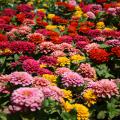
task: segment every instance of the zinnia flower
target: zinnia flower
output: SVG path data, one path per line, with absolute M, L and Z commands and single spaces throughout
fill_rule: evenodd
M 97 96 L 97 97 L 104 98 L 112 98 L 110 97 L 114 96 L 118 95 L 119 91 L 118 93 L 118 88 L 115 82 L 113 81 L 111 81 L 107 79 L 102 79 L 102 80 L 94 82 L 91 82 L 88 87 L 92 89 Z
M 107 53 L 104 49 L 98 48 L 96 49 L 94 49 L 90 50 L 89 55 L 90 59 L 94 60 L 95 62 L 100 63 L 107 62 L 109 59 L 109 53 Z M 101 55 L 101 53 L 102 53 L 102 54 Z
M 79 63 L 81 61 L 85 60 L 85 57 L 78 54 L 71 56 L 70 58 L 73 64 L 74 63 Z
M 83 92 L 83 97 L 86 102 L 86 103 L 88 106 L 89 108 L 92 104 L 93 106 L 97 101 L 97 97 L 92 89 L 88 89 Z
M 36 88 L 30 88 L 24 87 L 26 88 L 20 88 L 14 91 L 13 92 L 11 98 L 11 106 L 8 108 L 13 112 L 24 111 L 28 110 L 33 111 L 40 110 L 42 105 L 43 99 L 44 101 L 44 96 L 42 91 L 40 89 Z
M 47 86 L 49 87 L 44 87 L 43 90 L 43 92 L 45 96 L 45 98 L 50 98 L 59 102 L 60 102 L 61 98 L 63 97 L 63 93 L 61 89 L 56 86 Z
M 84 77 L 86 78 L 90 78 L 94 80 L 96 79 L 96 72 L 93 66 L 92 68 L 91 65 L 88 63 L 82 63 L 79 67 L 77 71 Z
M 120 55 L 120 46 L 115 46 L 117 47 L 113 47 L 111 50 L 112 53 L 115 54 L 119 59 Z
M 57 61 L 58 65 L 64 67 L 66 65 L 70 65 L 70 60 L 66 57 L 58 57 Z
M 28 86 L 32 84 L 33 77 L 29 74 L 26 72 L 14 72 L 9 75 L 10 83 L 11 83 L 15 85 Z
M 39 69 L 39 63 L 33 59 L 28 59 L 24 61 L 22 65 L 23 70 L 31 74 L 33 73 L 37 73 L 37 72 Z
M 88 120 L 90 115 L 89 112 L 88 108 L 85 106 L 81 104 L 75 104 L 74 107 L 76 109 L 77 113 L 77 120 Z
M 44 41 L 44 36 L 42 34 L 38 33 L 35 33 L 27 35 L 28 40 L 31 42 L 36 43 L 34 44 L 39 44 Z
M 46 87 L 50 85 L 50 83 L 47 79 L 40 77 L 36 77 L 33 79 L 32 86 L 38 88 Z
M 81 77 L 78 73 L 72 72 L 66 72 L 63 74 L 62 83 L 63 85 L 67 87 L 75 87 L 83 85 L 84 83 L 82 76 Z
M 66 72 L 71 72 L 71 70 L 70 69 L 65 67 L 60 67 L 62 68 L 57 68 L 55 72 L 57 75 L 62 75 Z

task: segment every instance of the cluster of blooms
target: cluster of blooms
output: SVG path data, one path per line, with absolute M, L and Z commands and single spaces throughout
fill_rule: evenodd
M 119 75 L 120 67 L 120 7 L 119 0 L 72 0 L 51 0 L 30 0 L 24 4 L 22 0 L 19 3 L 15 2 L 11 8 L 1 8 L 0 13 L 0 101 L 0 105 L 2 108 L 0 106 L 0 113 L 5 108 L 9 109 L 10 114 L 14 115 L 16 113 L 21 116 L 23 112 L 30 112 L 37 116 L 34 112 L 38 111 L 40 115 L 43 113 L 47 116 L 56 119 L 55 116 L 54 111 L 58 111 L 60 116 L 64 117 L 64 116 L 68 117 L 73 115 L 74 119 L 81 120 L 97 119 L 97 117 L 100 117 L 99 109 L 102 109 L 101 105 L 108 106 L 108 103 L 114 99 L 118 100 L 120 94 L 119 83 L 120 73 Z M 109 115 L 109 107 L 104 109 L 106 115 L 105 120 Z M 52 100 L 55 104 L 50 103 Z M 48 110 L 51 105 L 53 106 Z

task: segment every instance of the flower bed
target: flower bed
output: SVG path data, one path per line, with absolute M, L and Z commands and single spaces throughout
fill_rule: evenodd
M 45 0 L 17 1 L 13 0 L 6 4 L 8 0 L 1 2 L 0 19 L 0 120 L 119 120 L 120 118 L 120 0 L 69 0 L 60 1 L 58 0 Z

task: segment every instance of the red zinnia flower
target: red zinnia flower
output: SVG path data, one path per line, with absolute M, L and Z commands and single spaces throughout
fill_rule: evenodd
M 90 28 L 86 26 L 82 26 L 81 28 L 80 26 L 79 32 L 86 33 L 90 30 L 92 30 Z
M 114 46 L 111 50 L 111 52 L 117 56 L 118 57 L 120 57 L 120 46 L 116 46 L 115 48 Z
M 7 41 L 8 40 L 7 36 L 6 36 L 2 34 L 0 34 L 0 42 L 3 41 Z
M 109 59 L 109 53 L 107 53 L 104 49 L 98 48 L 96 49 L 94 49 L 90 50 L 89 55 L 90 59 L 94 60 L 95 62 L 100 63 L 107 62 Z
M 23 22 L 25 20 L 26 16 L 24 13 L 19 13 L 21 14 L 17 14 L 16 17 L 19 22 Z

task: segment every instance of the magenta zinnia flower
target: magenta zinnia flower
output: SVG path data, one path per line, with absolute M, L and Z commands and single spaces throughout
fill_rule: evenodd
M 9 75 L 10 83 L 11 83 L 15 85 L 28 86 L 32 84 L 33 77 L 29 74 L 26 72 L 14 72 Z
M 78 74 L 79 73 L 71 72 L 65 72 L 63 75 L 62 82 L 64 86 L 69 87 L 75 87 L 83 85 L 84 83 L 83 77 Z
M 31 74 L 34 73 L 36 73 L 39 69 L 39 64 L 36 60 L 32 59 L 28 59 L 24 61 L 22 66 L 23 70 Z
M 11 106 L 9 107 L 11 111 L 15 112 L 19 111 L 23 111 L 28 110 L 33 111 L 40 110 L 42 105 L 43 99 L 44 101 L 44 96 L 42 91 L 40 89 L 36 88 L 29 88 L 25 87 L 27 88 L 20 88 L 14 91 L 13 92 L 11 98 Z
M 33 43 L 24 41 L 13 41 L 15 42 L 11 42 L 10 47 L 10 49 L 16 53 L 33 53 L 35 49 L 35 45 Z
M 57 59 L 55 57 L 51 56 L 43 56 L 39 59 L 39 63 L 42 64 L 46 64 L 52 66 L 56 65 L 57 63 Z

